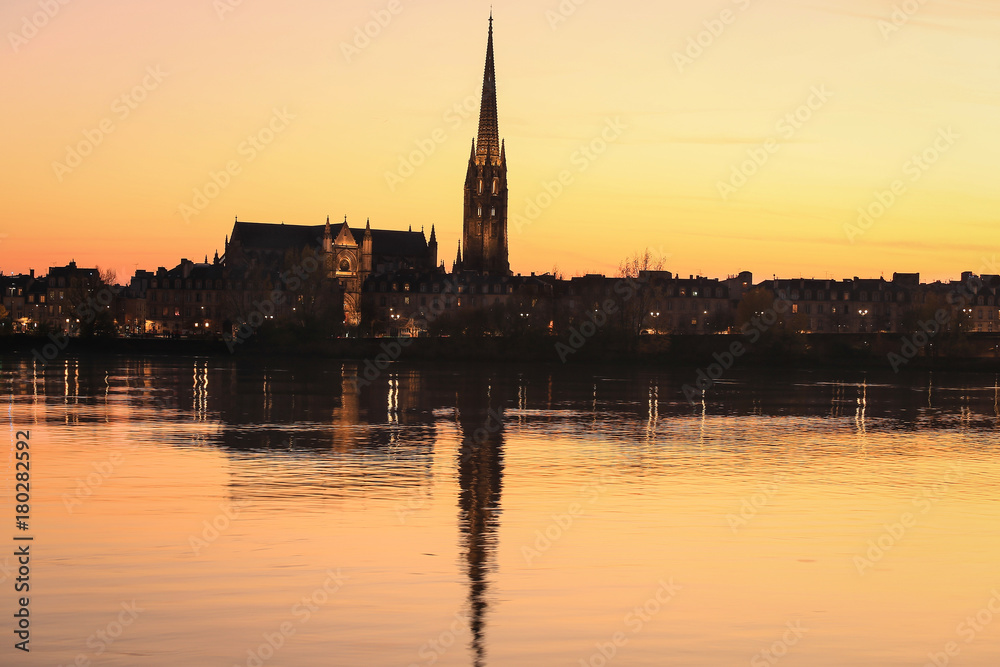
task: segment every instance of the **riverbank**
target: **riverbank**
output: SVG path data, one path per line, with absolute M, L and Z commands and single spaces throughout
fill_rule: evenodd
M 49 338 L 17 335 L 0 338 L 0 352 L 49 363 L 64 357 L 96 355 L 202 356 L 244 358 L 281 357 L 368 360 L 382 364 L 394 361 L 465 361 L 567 363 L 631 363 L 691 367 L 718 364 L 724 368 L 735 364 L 789 367 L 843 367 L 892 369 L 909 368 L 944 368 L 958 370 L 1000 370 L 1000 334 L 969 334 L 936 341 L 886 333 L 878 334 L 807 334 L 755 342 L 739 334 L 644 336 L 632 341 L 595 337 L 591 340 L 542 336 L 515 338 L 347 338 L 280 344 L 252 340 L 234 346 L 221 340 L 152 338 L 91 339 L 71 338 L 58 341 Z

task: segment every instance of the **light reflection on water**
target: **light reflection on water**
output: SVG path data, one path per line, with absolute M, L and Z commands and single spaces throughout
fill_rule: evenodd
M 1000 389 L 994 376 L 864 374 L 851 372 L 735 373 L 692 407 L 680 391 L 691 372 L 598 368 L 395 365 L 369 386 L 354 390 L 357 363 L 233 363 L 226 359 L 71 359 L 41 370 L 14 358 L 3 360 L 4 387 L 14 429 L 31 428 L 33 489 L 32 653 L 18 664 L 70 664 L 81 656 L 102 665 L 558 665 L 601 664 L 650 665 L 778 664 L 772 658 L 788 665 L 922 665 L 955 641 L 962 665 L 1000 665 L 1000 617 L 969 636 L 960 624 L 987 604 L 1000 583 L 996 460 Z M 133 602 L 143 610 L 129 627 L 115 627 L 122 604 Z M 805 628 L 793 644 L 782 644 L 790 623 Z M 680 588 L 668 601 L 657 600 L 664 581 Z

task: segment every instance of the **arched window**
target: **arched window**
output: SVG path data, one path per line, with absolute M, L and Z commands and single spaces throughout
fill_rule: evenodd
M 499 185 L 499 180 L 496 178 L 494 178 L 493 183 L 492 194 L 496 195 L 497 193 L 498 195 Z
M 477 216 L 481 218 L 482 216 L 482 207 L 480 206 L 477 211 Z
M 483 189 L 483 182 L 481 178 L 478 182 L 478 193 L 482 195 Z
M 340 261 L 339 268 L 340 272 L 350 272 L 351 268 L 350 267 L 350 263 L 348 259 L 345 258 Z

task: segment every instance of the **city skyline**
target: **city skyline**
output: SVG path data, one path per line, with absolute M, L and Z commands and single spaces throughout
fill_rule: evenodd
M 739 0 L 708 7 L 552 3 L 542 7 L 513 2 L 494 10 L 499 117 L 512 152 L 509 223 L 511 269 L 515 272 L 614 273 L 621 259 L 650 246 L 668 255 L 665 267 L 678 273 L 723 276 L 747 269 L 760 276 L 871 277 L 911 270 L 932 281 L 979 269 L 1000 243 L 988 159 L 1000 146 L 994 122 L 998 73 L 988 65 L 999 49 L 987 39 L 1000 14 L 985 1 L 934 6 L 782 3 L 773 7 Z M 76 263 L 116 269 L 121 282 L 132 273 L 219 251 L 234 219 L 318 225 L 328 216 L 387 229 L 437 229 L 443 260 L 451 256 L 463 229 L 457 193 L 478 117 L 482 74 L 469 54 L 481 54 L 487 4 L 411 7 L 401 0 L 358 7 L 304 2 L 280 10 L 220 0 L 177 3 L 169 15 L 108 1 L 84 11 L 73 4 L 14 3 L 0 10 L 0 24 L 8 26 L 3 83 L 20 103 L 3 110 L 7 126 L 20 128 L 4 167 L 7 219 L 0 266 L 7 273 Z

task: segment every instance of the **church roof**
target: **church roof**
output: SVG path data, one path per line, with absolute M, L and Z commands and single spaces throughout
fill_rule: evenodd
M 373 254 L 383 255 L 406 256 L 425 255 L 428 250 L 427 243 L 422 232 L 371 229 Z M 364 230 L 351 230 L 359 240 L 363 238 Z
M 304 225 L 289 225 L 269 223 L 258 223 L 237 221 L 234 226 L 231 242 L 237 242 L 246 248 L 285 250 L 293 248 L 300 248 L 310 245 L 321 245 L 325 225 L 308 226 Z
M 295 225 L 246 222 L 240 221 L 235 223 L 232 239 L 247 248 L 279 250 L 300 249 L 308 245 L 321 246 L 326 225 Z M 429 251 L 423 232 L 371 229 L 373 254 L 395 256 L 413 256 L 424 255 Z M 366 229 L 349 227 L 349 232 L 360 245 L 364 237 Z

